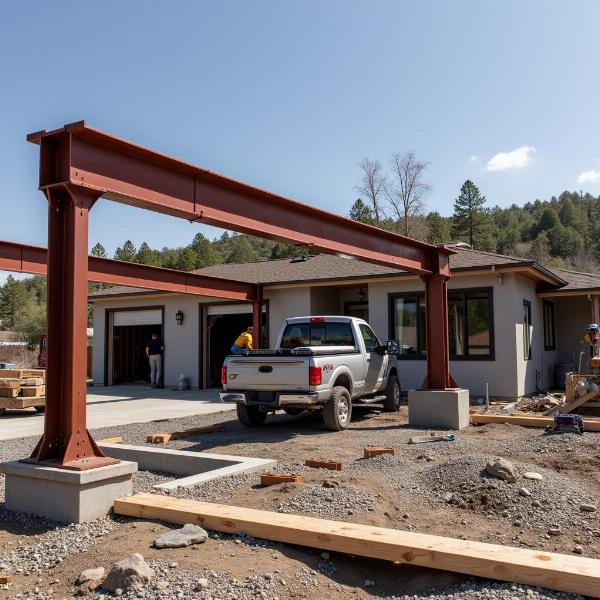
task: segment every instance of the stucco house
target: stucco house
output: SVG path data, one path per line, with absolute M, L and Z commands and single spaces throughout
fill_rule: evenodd
M 473 397 L 483 395 L 488 383 L 490 397 L 512 399 L 555 386 L 555 366 L 570 362 L 573 369 L 585 347 L 581 342 L 588 322 L 600 320 L 600 276 L 546 267 L 531 260 L 472 250 L 464 244 L 457 244 L 451 260 L 452 277 L 449 281 L 450 370 L 458 384 L 469 389 Z M 400 377 L 403 390 L 418 388 L 424 378 L 426 345 L 423 284 L 418 276 L 390 268 L 331 255 L 323 255 L 241 264 L 226 264 L 200 269 L 199 273 L 263 285 L 265 338 L 273 346 L 282 323 L 289 316 L 340 314 L 359 316 L 368 320 L 381 340 L 396 339 L 400 345 Z M 161 335 L 165 345 L 164 366 L 164 385 L 175 386 L 182 373 L 194 388 L 218 387 L 221 363 L 237 334 L 252 322 L 251 305 L 208 298 L 123 287 L 112 287 L 89 294 L 94 313 L 93 382 L 102 386 L 146 380 L 148 372 L 143 350 L 153 330 Z

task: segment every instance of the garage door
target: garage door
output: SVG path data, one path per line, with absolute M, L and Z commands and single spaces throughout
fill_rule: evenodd
M 114 312 L 113 322 L 113 326 L 157 325 L 162 325 L 162 309 L 153 309 L 151 310 L 119 311 Z
M 248 314 L 252 313 L 253 309 L 251 304 L 230 304 L 226 305 L 216 305 L 208 307 L 208 315 L 221 315 L 244 314 Z

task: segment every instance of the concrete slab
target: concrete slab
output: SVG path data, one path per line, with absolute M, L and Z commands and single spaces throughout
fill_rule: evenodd
M 458 430 L 467 427 L 469 423 L 469 389 L 456 389 L 443 390 L 409 390 L 408 395 L 408 402 L 409 426 Z
M 11 511 L 36 515 L 59 522 L 80 523 L 93 520 L 107 514 L 111 510 L 114 500 L 132 494 L 132 475 L 137 469 L 136 462 L 124 461 L 117 464 L 79 472 L 15 461 L 0 464 L 0 472 L 5 473 L 5 508 Z
M 88 388 L 87 403 L 87 422 L 90 429 L 198 415 L 234 410 L 235 405 L 221 403 L 216 390 L 189 390 L 181 392 L 170 389 L 156 389 L 143 385 L 124 385 L 120 386 L 94 386 Z M 9 411 L 0 418 L 0 440 L 5 440 L 42 435 L 44 417 L 31 409 L 22 411 Z
M 158 489 L 174 489 L 180 487 L 189 487 L 224 476 L 261 471 L 276 466 L 277 460 L 202 452 L 198 452 L 161 448 L 116 444 L 99 443 L 100 447 L 107 456 L 123 460 L 135 461 L 138 465 L 139 470 L 147 470 L 171 473 L 184 476 L 182 478 L 153 486 Z

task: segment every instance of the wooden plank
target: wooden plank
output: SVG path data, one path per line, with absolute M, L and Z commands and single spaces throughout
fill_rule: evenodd
M 7 398 L 14 398 L 18 396 L 19 394 L 20 388 L 1 387 L 0 385 L 0 397 Z
M 21 380 L 16 378 L 0 378 L 0 387 L 4 388 L 19 389 L 21 384 Z
M 99 443 L 120 444 L 124 443 L 123 442 L 123 437 L 121 436 L 117 436 L 109 438 L 99 440 Z
M 492 415 L 487 414 L 483 415 L 470 415 L 471 425 L 478 425 L 491 423 L 512 424 L 527 427 L 540 427 L 542 428 L 554 425 L 554 419 L 550 417 L 516 416 L 514 415 Z M 585 431 L 594 432 L 600 432 L 600 420 L 584 418 L 584 425 Z
M 222 424 L 216 424 L 214 425 L 196 428 L 192 428 L 187 430 L 171 432 L 171 433 L 164 432 L 147 435 L 147 442 L 152 443 L 167 443 L 175 439 L 180 439 L 192 435 L 207 433 L 220 432 L 225 430 L 225 426 Z
M 317 460 L 305 459 L 305 466 L 313 468 L 319 468 L 332 470 L 337 471 L 342 471 L 342 464 L 341 462 L 326 460 Z
M 21 379 L 21 369 L 0 369 L 0 378 L 14 378 Z
M 159 520 L 179 524 L 194 523 L 211 530 L 230 533 L 244 533 L 254 537 L 326 550 L 478 576 L 596 597 L 600 597 L 600 560 L 584 557 L 558 554 L 541 551 L 462 540 L 427 534 L 286 514 L 149 494 L 138 495 L 114 501 L 114 513 L 126 516 Z
M 0 584 L 5 585 L 13 582 L 13 576 L 9 575 L 0 575 Z
M 388 447 L 364 447 L 364 458 L 367 459 L 375 457 L 384 454 L 390 454 L 394 456 L 395 452 L 394 448 Z
M 27 386 L 25 387 L 36 386 L 41 386 L 45 384 L 45 378 L 39 377 L 32 377 L 30 378 L 22 379 L 21 382 L 21 386 Z
M 21 378 L 44 378 L 45 380 L 45 369 L 21 369 Z
M 263 473 L 261 476 L 261 485 L 266 486 L 274 485 L 282 483 L 304 483 L 304 477 L 297 475 L 281 474 L 267 473 Z
M 0 408 L 9 409 L 22 409 L 39 406 L 45 406 L 45 397 L 37 398 L 32 398 L 16 397 L 12 398 L 0 397 Z
M 28 387 L 21 387 L 20 392 L 22 397 L 37 397 L 37 398 L 45 396 L 45 387 L 43 384 L 42 386 Z
M 586 403 L 590 400 L 598 396 L 598 393 L 594 391 L 591 391 L 579 398 L 574 400 L 568 404 L 560 407 L 560 414 L 567 414 Z

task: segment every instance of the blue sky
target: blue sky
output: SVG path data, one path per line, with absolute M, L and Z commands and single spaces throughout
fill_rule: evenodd
M 46 245 L 46 202 L 37 187 L 37 147 L 25 142 L 26 133 L 83 119 L 100 129 L 239 179 L 344 215 L 357 196 L 358 163 L 364 156 L 387 161 L 391 152 L 413 150 L 420 159 L 430 162 L 426 177 L 432 188 L 426 207 L 448 215 L 463 180 L 472 178 L 492 204 L 506 205 L 547 198 L 566 189 L 600 193 L 600 3 L 593 1 L 375 1 L 135 1 L 18 1 L 1 3 L 0 25 L 0 239 Z M 199 229 L 211 237 L 220 232 L 102 200 L 92 211 L 90 245 L 101 240 L 110 253 L 127 238 L 157 247 L 187 244 Z

